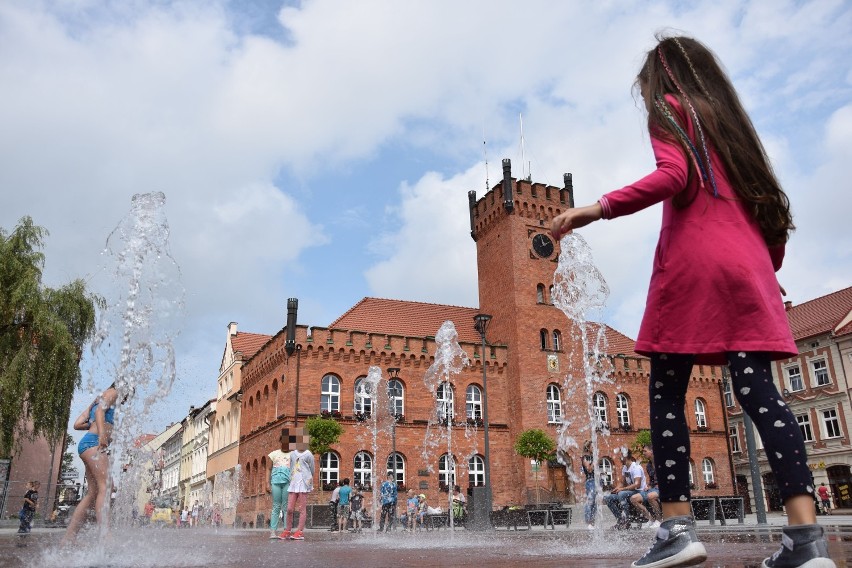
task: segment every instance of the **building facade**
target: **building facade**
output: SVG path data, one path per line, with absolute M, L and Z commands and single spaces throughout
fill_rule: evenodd
M 579 445 L 594 432 L 598 437 L 604 483 L 618 483 L 620 450 L 635 445 L 638 430 L 648 429 L 648 360 L 634 353 L 632 340 L 610 327 L 590 323 L 590 336 L 606 338 L 602 357 L 593 361 L 596 380 L 587 390 L 584 371 L 591 348 L 578 342 L 578 325 L 553 305 L 551 285 L 560 247 L 545 234 L 552 218 L 571 205 L 571 190 L 511 179 L 508 171 L 502 183 L 478 200 L 470 194 L 471 234 L 477 244 L 479 309 L 366 297 L 327 327 L 295 325 L 295 350 L 288 356 L 286 326 L 243 365 L 239 460 L 244 474 L 244 492 L 237 513 L 237 526 L 266 526 L 271 506 L 268 453 L 277 447 L 280 428 L 302 425 L 309 416 L 324 415 L 340 420 L 345 433 L 331 451 L 318 457 L 317 488 L 328 489 L 345 476 L 370 487 L 374 477 L 396 470 L 398 485 L 426 494 L 430 504 L 446 505 L 449 487 L 483 485 L 485 468 L 484 403 L 487 396 L 491 483 L 495 508 L 543 500 L 572 502 L 583 490 L 568 471 L 578 473 Z M 727 447 L 728 420 L 724 411 L 721 368 L 695 366 L 688 398 L 693 458 L 692 474 L 697 494 L 733 495 L 733 472 Z M 459 344 L 471 364 L 436 381 L 429 371 L 436 360 L 438 330 L 446 320 L 454 322 Z M 534 427 L 561 441 L 560 463 L 536 464 L 515 454 L 514 444 L 521 433 Z M 383 380 L 376 395 L 362 390 L 373 366 L 381 370 Z M 473 317 L 481 312 L 491 316 L 484 349 Z M 327 495 L 314 496 L 316 503 L 326 503 Z
M 183 432 L 186 421 L 182 421 L 176 424 L 178 426 L 162 445 L 162 454 L 163 458 L 161 495 L 166 503 L 173 508 L 178 508 L 181 504 L 181 492 L 180 488 L 181 470 L 181 452 L 183 444 Z
M 795 357 L 774 362 L 772 373 L 779 391 L 798 421 L 808 452 L 808 464 L 812 472 L 815 486 L 825 483 L 829 487 L 836 506 L 852 507 L 852 443 L 850 439 L 850 372 L 852 368 L 852 287 L 794 306 L 791 301 L 786 303 L 788 320 L 800 353 Z M 730 444 L 740 492 L 754 500 L 754 490 L 751 481 L 742 412 L 730 390 L 730 385 L 726 385 L 725 396 L 730 419 Z M 769 466 L 759 435 L 755 429 L 756 452 L 755 457 L 760 470 L 763 493 L 768 510 L 782 510 L 777 485 Z
M 215 411 L 210 414 L 210 435 L 206 477 L 212 488 L 212 504 L 218 508 L 222 516 L 222 523 L 226 526 L 232 525 L 235 520 L 239 491 L 240 466 L 239 461 L 239 443 L 241 412 L 241 378 L 243 361 L 253 356 L 272 336 L 237 331 L 237 323 L 231 322 L 228 326 L 225 348 L 220 366 L 215 403 Z

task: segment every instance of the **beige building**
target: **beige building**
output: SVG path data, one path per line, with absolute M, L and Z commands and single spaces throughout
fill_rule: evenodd
M 137 455 L 141 457 L 145 462 L 136 465 L 141 473 L 135 499 L 135 505 L 140 514 L 144 511 L 145 505 L 152 500 L 157 507 L 165 501 L 171 504 L 169 499 L 164 497 L 165 451 L 166 443 L 180 431 L 181 423 L 175 423 L 143 445 Z
M 176 424 L 178 427 L 170 437 L 166 439 L 162 446 L 161 451 L 163 458 L 162 481 L 161 495 L 169 505 L 176 509 L 181 503 L 180 483 L 181 455 L 184 423 L 183 421 Z
M 799 423 L 808 450 L 808 464 L 812 472 L 815 486 L 825 483 L 830 489 L 835 506 L 852 507 L 852 409 L 850 405 L 850 379 L 852 375 L 852 287 L 795 306 L 786 302 L 788 319 L 799 350 L 797 357 L 774 362 L 772 370 L 776 385 Z M 726 384 L 724 393 L 729 414 L 729 438 L 739 493 L 753 502 L 753 492 L 741 409 L 732 395 L 730 384 Z M 760 469 L 765 501 L 768 510 L 781 510 L 781 504 L 775 479 L 768 464 L 759 435 L 755 428 L 756 458 Z
M 189 509 L 196 503 L 203 505 L 207 501 L 205 488 L 207 467 L 207 459 L 210 429 L 210 417 L 215 410 L 216 400 L 211 399 L 198 408 L 191 407 L 189 414 L 184 420 L 184 425 L 181 454 L 181 492 L 183 505 Z
M 211 503 L 217 505 L 222 515 L 222 523 L 226 526 L 232 525 L 235 519 L 236 504 L 240 494 L 239 489 L 240 470 L 239 465 L 239 441 L 241 410 L 241 370 L 244 361 L 252 357 L 272 336 L 237 331 L 237 323 L 232 322 L 228 324 L 225 347 L 220 366 L 215 403 L 215 410 L 210 416 L 210 434 L 206 476 L 212 487 Z

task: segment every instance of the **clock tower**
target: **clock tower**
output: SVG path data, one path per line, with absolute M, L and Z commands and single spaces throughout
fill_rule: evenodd
M 511 162 L 506 158 L 503 162 L 503 181 L 477 201 L 474 191 L 469 192 L 471 235 L 477 244 L 478 274 L 480 311 L 493 315 L 488 331 L 488 342 L 507 345 L 510 353 L 506 379 L 504 403 L 512 441 L 525 429 L 540 428 L 556 439 L 557 418 L 548 412 L 547 393 L 549 385 L 562 386 L 572 349 L 564 344 L 571 337 L 569 320 L 552 302 L 551 294 L 554 271 L 557 267 L 559 246 L 548 233 L 554 217 L 573 205 L 572 174 L 564 174 L 565 184 L 562 188 L 511 178 Z M 535 473 L 526 465 L 527 486 L 534 484 Z

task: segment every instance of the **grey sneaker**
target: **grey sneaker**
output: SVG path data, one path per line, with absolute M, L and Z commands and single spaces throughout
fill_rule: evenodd
M 782 547 L 770 557 L 765 559 L 761 565 L 765 568 L 836 568 L 836 564 L 829 558 L 823 528 L 816 524 L 783 527 Z
M 657 531 L 655 541 L 646 553 L 638 560 L 632 563 L 632 568 L 663 568 L 670 567 L 691 566 L 705 561 L 707 557 L 705 548 L 696 536 L 693 516 L 678 516 L 663 521 Z

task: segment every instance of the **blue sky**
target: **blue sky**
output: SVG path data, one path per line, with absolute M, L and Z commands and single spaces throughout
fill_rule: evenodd
M 469 235 L 466 191 L 484 192 L 483 138 L 487 143 L 490 183 L 500 180 L 500 159 L 512 158 L 516 177 L 520 172 L 519 113 L 523 113 L 526 156 L 535 180 L 560 186 L 563 172 L 573 172 L 577 204 L 585 204 L 646 174 L 654 166 L 641 109 L 631 95 L 632 80 L 657 31 L 675 28 L 702 40 L 717 52 L 736 84 L 792 201 L 798 227 L 779 278 L 797 304 L 852 284 L 852 238 L 849 226 L 852 143 L 852 4 L 842 1 L 585 2 L 439 1 L 187 1 L 7 0 L 0 5 L 0 224 L 8 230 L 24 214 L 49 229 L 46 280 L 51 285 L 97 273 L 105 238 L 127 212 L 132 194 L 159 190 L 166 194 L 172 253 L 181 268 L 187 308 L 177 342 L 178 382 L 151 422 L 152 431 L 184 416 L 189 406 L 213 397 L 227 324 L 235 320 L 242 331 L 273 334 L 285 324 L 286 297 L 300 298 L 299 323 L 325 326 L 365 295 L 469 306 L 478 305 L 474 244 Z M 661 213 L 654 207 L 624 220 L 596 224 L 583 231 L 613 292 L 604 316 L 609 324 L 634 337 L 642 312 Z M 75 399 L 74 415 L 92 398 L 86 391 Z M 110 379 L 96 376 L 88 388 L 105 387 Z

